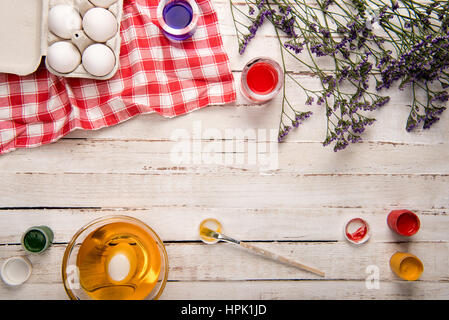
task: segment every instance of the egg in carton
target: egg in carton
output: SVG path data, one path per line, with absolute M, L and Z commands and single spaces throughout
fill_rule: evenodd
M 121 40 L 120 33 L 120 24 L 123 12 L 123 0 L 0 0 L 0 72 L 10 73 L 20 75 L 27 75 L 33 73 L 39 66 L 42 56 L 46 56 L 45 65 L 50 72 L 59 76 L 98 79 L 103 80 L 111 78 L 118 71 Z
M 60 76 L 99 79 L 109 79 L 115 74 L 119 67 L 120 37 L 120 25 L 123 9 L 123 0 L 50 0 L 47 23 L 48 29 L 47 41 L 48 45 L 46 63 L 47 68 L 53 73 Z

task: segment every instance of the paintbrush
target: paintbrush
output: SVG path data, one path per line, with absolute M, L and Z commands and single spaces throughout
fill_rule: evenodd
M 315 268 L 307 266 L 303 264 L 298 262 L 279 255 L 270 251 L 266 250 L 232 238 L 203 226 L 201 232 L 203 236 L 213 238 L 219 240 L 238 245 L 241 247 L 248 249 L 255 253 L 259 254 L 274 260 L 280 262 L 299 268 L 318 275 L 324 278 L 325 273 Z

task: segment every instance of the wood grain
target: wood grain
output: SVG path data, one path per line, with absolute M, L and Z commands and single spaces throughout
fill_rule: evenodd
M 271 172 L 286 174 L 422 174 L 448 174 L 449 143 L 428 144 L 364 142 L 336 155 L 331 148 L 324 148 L 320 142 L 291 142 L 276 146 L 263 141 L 242 139 L 237 141 L 227 140 L 202 140 L 199 155 L 204 161 L 193 163 L 195 153 L 192 149 L 184 162 L 172 162 L 171 156 L 182 141 L 126 140 L 87 138 L 82 139 L 64 139 L 56 143 L 29 150 L 19 150 L 5 156 L 0 160 L 0 173 L 84 173 L 131 173 L 168 175 L 175 174 L 193 174 L 198 173 L 223 174 L 259 173 L 262 166 L 261 161 L 249 162 L 249 156 L 255 153 L 249 150 L 252 144 L 258 154 L 270 155 L 277 146 L 277 168 Z M 224 163 L 227 156 L 237 161 L 237 152 L 244 160 L 240 163 Z M 218 162 L 208 164 L 206 158 L 215 157 Z M 218 142 L 218 151 L 207 151 Z M 192 146 L 198 140 L 183 141 Z M 227 143 L 233 143 L 232 149 L 228 150 Z M 93 157 L 102 161 L 92 161 Z
M 271 208 L 312 207 L 335 206 L 388 207 L 399 206 L 413 208 L 446 208 L 449 200 L 449 175 L 427 174 L 411 174 L 407 175 L 379 174 L 374 175 L 364 174 L 306 174 L 292 175 L 270 174 L 264 175 L 242 172 L 238 177 L 238 182 L 235 174 L 162 174 L 70 173 L 51 174 L 43 173 L 2 173 L 3 182 L 0 188 L 2 207 L 34 207 L 38 206 L 51 207 L 126 207 L 130 205 L 141 207 L 173 204 L 223 207 L 229 209 L 238 207 Z
M 289 281 L 284 280 L 278 281 L 263 280 L 261 281 L 196 281 L 186 282 L 182 281 L 168 282 L 164 291 L 160 298 L 162 300 L 305 300 L 321 300 L 326 299 L 349 300 L 372 300 L 376 299 L 385 300 L 400 300 L 409 299 L 432 300 L 447 300 L 449 296 L 447 289 L 448 284 L 444 282 L 433 282 L 419 281 L 411 284 L 401 281 L 391 281 L 381 282 L 379 289 L 367 290 L 364 281 Z M 62 286 L 57 283 L 26 283 L 19 288 L 1 291 L 0 299 L 37 299 L 66 300 L 66 294 Z
M 281 96 L 264 105 L 251 105 L 238 93 L 236 104 L 212 106 L 170 120 L 155 114 L 141 115 L 116 126 L 95 131 L 76 130 L 56 143 L 34 149 L 18 150 L 0 157 L 0 265 L 8 256 L 25 254 L 19 245 L 21 233 L 29 226 L 43 224 L 50 226 L 55 231 L 55 245 L 44 255 L 31 257 L 34 267 L 30 280 L 19 288 L 11 289 L 0 282 L 0 299 L 68 299 L 62 286 L 60 267 L 65 246 L 78 229 L 93 219 L 114 214 L 130 215 L 142 220 L 154 228 L 166 244 L 170 263 L 169 281 L 161 299 L 448 299 L 449 263 L 449 208 L 449 111 L 429 130 L 417 130 L 409 134 L 404 129 L 409 110 L 410 94 L 406 91 L 390 90 L 391 102 L 373 114 L 378 121 L 364 133 L 364 141 L 338 153 L 322 146 L 326 131 L 326 117 L 322 107 L 304 107 L 305 98 L 291 81 L 285 85 L 294 107 L 315 112 L 299 129 L 291 133 L 286 142 L 271 149 L 276 139 L 267 133 L 278 128 L 281 103 Z M 214 0 L 237 88 L 243 66 L 261 53 L 280 61 L 279 43 L 269 25 L 263 26 L 245 54 L 240 57 L 227 0 Z M 309 273 L 262 258 L 226 244 L 206 245 L 199 241 L 197 230 L 200 221 L 211 216 L 220 220 L 226 234 L 326 271 L 324 279 Z M 389 270 L 388 259 L 397 250 L 410 252 L 423 259 L 425 270 L 421 279 L 413 283 L 400 280 Z M 386 226 L 386 216 L 390 210 L 405 208 L 415 211 L 421 219 L 421 231 L 410 239 L 397 236 Z M 251 143 L 261 155 L 275 150 L 278 158 L 277 169 L 261 170 L 261 162 L 207 163 L 204 157 L 248 156 Z M 371 239 L 359 248 L 348 243 L 343 238 L 343 224 L 355 215 L 367 219 L 372 229 Z M 286 68 L 295 79 L 313 88 L 320 88 L 318 80 L 290 56 L 286 56 Z M 189 152 L 191 158 L 201 156 L 197 162 L 174 163 L 170 156 L 180 143 L 201 144 L 201 149 Z M 366 288 L 367 266 L 379 267 L 380 289 Z M 226 138 L 225 131 L 237 129 L 253 131 L 262 129 L 265 135 Z M 216 142 L 220 147 L 209 151 Z M 181 131 L 186 135 L 175 135 Z
M 251 105 L 238 93 L 236 103 L 223 106 L 211 106 L 195 112 L 172 119 L 165 118 L 157 114 L 141 115 L 115 126 L 95 131 L 76 130 L 66 137 L 69 138 L 96 138 L 107 139 L 161 141 L 173 140 L 175 130 L 186 130 L 189 138 L 193 138 L 193 127 L 198 125 L 202 136 L 209 129 L 219 130 L 223 137 L 226 129 L 253 129 L 278 130 L 282 96 L 278 96 L 266 104 L 257 106 Z M 411 95 L 405 91 L 391 90 L 391 101 L 382 108 L 372 113 L 377 120 L 372 126 L 368 127 L 363 136 L 364 140 L 371 141 L 417 144 L 427 144 L 446 143 L 449 139 L 449 116 L 446 112 L 441 116 L 441 120 L 435 124 L 428 130 L 417 129 L 413 132 L 406 132 L 405 127 L 410 108 L 406 105 L 410 103 Z M 324 107 L 316 106 L 305 107 L 306 96 L 293 84 L 289 82 L 287 86 L 293 105 L 300 110 L 313 112 L 312 116 L 308 119 L 296 130 L 289 134 L 287 142 L 302 142 L 306 141 L 321 142 L 325 139 L 326 129 L 326 119 Z M 295 78 L 302 82 L 309 84 L 312 89 L 319 88 L 319 84 L 315 78 L 298 74 Z M 238 90 L 239 74 L 236 74 L 235 81 Z M 248 55 L 247 60 L 251 59 L 252 55 Z
M 62 208 L 20 208 L 12 210 L 0 210 L 0 221 L 4 222 L 6 226 L 0 234 L 0 244 L 19 244 L 22 233 L 30 226 L 41 224 L 45 224 L 51 227 L 55 233 L 55 243 L 68 243 L 76 231 L 93 220 L 101 217 L 113 215 L 125 215 L 132 216 L 141 220 L 150 226 L 159 234 L 163 241 L 169 242 L 200 241 L 198 230 L 201 221 L 207 218 L 216 218 L 222 223 L 224 232 L 244 241 L 259 241 L 328 242 L 345 242 L 343 231 L 345 223 L 355 216 L 363 216 L 369 224 L 372 231 L 370 241 L 390 243 L 417 242 L 449 242 L 449 222 L 447 209 L 413 210 L 419 215 L 422 227 L 418 233 L 411 238 L 405 238 L 397 235 L 388 228 L 386 222 L 387 214 L 392 210 L 401 207 L 383 208 L 336 207 L 310 208 L 236 208 L 188 206 L 170 204 L 166 206 L 153 206 L 145 208 L 82 208 L 78 209 Z
M 312 243 L 294 242 L 272 243 L 244 243 L 254 245 L 264 250 L 274 251 L 290 259 L 299 260 L 305 264 L 316 267 L 326 273 L 324 278 L 312 273 L 287 265 L 272 260 L 236 246 L 229 244 L 221 243 L 214 245 L 209 245 L 202 243 L 165 243 L 169 261 L 169 281 L 233 281 L 256 280 L 313 280 L 320 281 L 339 280 L 343 281 L 352 280 L 358 280 L 362 281 L 368 278 L 367 267 L 373 266 L 378 268 L 379 280 L 386 281 L 401 280 L 390 270 L 389 259 L 395 252 L 407 250 L 419 257 L 423 261 L 424 271 L 420 281 L 449 281 L 449 273 L 445 254 L 449 248 L 449 244 L 437 242 L 404 244 L 377 243 L 373 241 L 362 247 L 354 247 L 344 242 L 338 243 Z M 61 275 L 61 266 L 65 245 L 61 244 L 54 244 L 50 250 L 41 255 L 27 255 L 34 266 L 31 282 L 58 283 L 62 286 Z M 24 250 L 18 245 L 9 245 L 1 249 L 0 256 L 1 261 L 11 256 L 24 255 Z M 7 287 L 3 284 L 2 291 Z
M 397 248 L 384 244 L 368 245 L 361 253 L 363 257 L 355 253 L 357 249 L 344 245 L 332 246 L 332 251 L 325 247 L 329 244 L 265 244 L 266 248 L 279 250 L 284 254 L 288 253 L 292 256 L 300 256 L 305 260 L 313 258 L 327 268 L 328 273 L 324 279 L 291 267 L 280 265 L 270 260 L 236 250 L 235 246 L 222 245 L 188 244 L 167 244 L 167 250 L 171 264 L 168 283 L 162 299 L 343 299 L 372 299 L 377 298 L 386 299 L 447 299 L 447 284 L 448 278 L 447 265 L 443 267 L 441 251 L 448 249 L 447 244 L 443 247 L 436 244 L 423 244 L 415 245 L 412 251 L 421 256 L 430 250 L 437 255 L 433 261 L 424 259 L 425 271 L 421 280 L 412 283 L 400 280 L 388 269 L 388 258 Z M 62 299 L 66 298 L 60 278 L 60 265 L 64 247 L 60 245 L 54 245 L 51 250 L 43 255 L 30 257 L 34 266 L 33 273 L 29 281 L 19 288 L 11 289 L 0 283 L 0 299 L 37 299 L 36 291 L 41 291 L 39 298 Z M 380 278 L 379 289 L 367 289 L 365 282 L 367 278 L 366 266 L 378 266 Z M 9 246 L 1 252 L 1 258 L 12 255 L 19 255 L 24 252 L 14 246 Z M 237 293 L 233 290 L 245 288 L 249 291 Z M 343 256 L 352 256 L 352 259 L 342 259 Z M 220 263 L 216 264 L 218 258 Z

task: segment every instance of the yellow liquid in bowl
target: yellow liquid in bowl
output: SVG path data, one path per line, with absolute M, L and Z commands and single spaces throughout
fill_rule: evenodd
M 161 257 L 160 250 L 156 242 L 148 232 L 135 224 L 124 222 L 115 222 L 100 227 L 87 236 L 81 245 L 77 255 L 76 263 L 79 270 L 79 277 L 80 283 L 85 292 L 93 299 L 106 300 L 141 300 L 148 296 L 157 283 L 161 268 Z

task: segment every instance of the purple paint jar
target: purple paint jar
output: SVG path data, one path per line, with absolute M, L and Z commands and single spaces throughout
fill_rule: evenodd
M 157 18 L 163 33 L 169 40 L 176 42 L 182 41 L 191 38 L 196 30 L 199 14 L 199 8 L 194 0 L 160 0 L 157 10 Z

